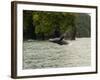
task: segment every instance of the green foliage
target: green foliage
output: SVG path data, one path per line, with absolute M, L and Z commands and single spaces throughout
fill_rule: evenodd
M 81 14 L 77 13 L 60 12 L 50 12 L 46 11 L 48 12 L 44 11 L 24 11 L 23 14 L 23 23 L 24 29 L 23 27 L 24 33 L 25 31 L 27 35 L 29 33 L 33 33 L 31 35 L 32 37 L 32 35 L 37 37 L 38 39 L 38 36 L 43 38 L 44 39 L 46 37 L 57 36 L 55 37 L 60 36 L 66 32 L 70 32 L 73 40 L 74 38 L 75 40 L 75 36 L 86 36 L 86 35 L 89 36 L 90 34 L 90 19 L 89 15 L 82 13 Z M 76 29 L 77 31 L 78 34 L 76 35 Z M 28 35 L 29 36 L 31 34 Z
M 52 34 L 54 30 L 55 32 L 55 29 L 59 29 L 60 32 L 63 33 L 67 30 L 68 26 L 72 25 L 74 21 L 74 14 L 66 13 L 62 12 L 64 13 L 60 12 L 32 12 L 33 16 L 33 22 L 34 22 L 36 27 L 35 30 L 36 34 L 37 33 Z

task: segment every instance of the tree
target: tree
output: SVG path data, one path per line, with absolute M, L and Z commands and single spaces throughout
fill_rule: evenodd
M 23 36 L 26 40 L 27 38 L 30 39 L 28 38 L 35 39 L 36 35 L 35 37 L 35 25 L 33 23 L 32 15 L 32 11 L 28 11 L 24 10 L 23 13 Z
M 77 29 L 72 27 L 75 27 L 74 22 L 74 17 L 75 19 L 74 14 L 62 12 L 43 12 L 39 11 L 41 12 L 33 12 L 33 20 L 36 26 L 35 31 L 35 32 L 37 35 L 41 35 L 41 38 L 44 39 L 46 35 L 47 36 L 53 35 L 53 37 L 60 37 L 61 35 L 61 34 L 65 33 L 66 30 L 69 30 L 68 28 L 70 28 L 70 32 L 71 30 L 73 32 L 74 31 L 74 33 L 71 34 L 75 34 L 75 32 L 76 30 L 73 29 Z M 67 27 L 70 25 L 71 25 L 71 27 Z M 73 35 L 72 36 L 73 38 Z

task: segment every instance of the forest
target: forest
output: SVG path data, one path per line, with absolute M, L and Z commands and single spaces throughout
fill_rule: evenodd
M 35 11 L 23 10 L 23 38 L 24 40 L 28 39 L 41 40 L 47 40 L 51 38 L 61 37 L 60 36 L 64 35 L 65 40 L 66 39 L 75 40 L 77 36 L 78 37 L 89 37 L 91 36 L 90 25 L 91 27 L 90 18 L 91 18 L 89 14 L 85 13 L 78 13 L 62 12 L 56 12 L 40 11 Z

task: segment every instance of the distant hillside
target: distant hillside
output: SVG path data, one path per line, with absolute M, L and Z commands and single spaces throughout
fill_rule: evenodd
M 91 18 L 88 14 L 82 13 L 84 14 L 81 13 L 79 14 L 78 15 L 75 20 L 76 25 L 77 29 L 77 37 L 90 37 L 91 35 L 91 30 L 90 32 L 91 28 L 91 20 L 90 22 Z

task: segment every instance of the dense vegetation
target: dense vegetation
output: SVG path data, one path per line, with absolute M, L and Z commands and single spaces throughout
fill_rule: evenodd
M 88 14 L 82 13 L 75 13 L 59 12 L 54 12 L 38 11 L 30 11 L 24 10 L 23 13 L 23 38 L 26 39 L 32 39 L 43 40 L 51 38 L 60 37 L 62 35 L 66 34 L 65 38 L 67 39 L 70 38 L 71 40 L 75 40 L 75 37 L 90 37 L 90 16 Z

